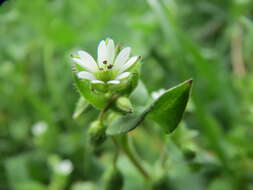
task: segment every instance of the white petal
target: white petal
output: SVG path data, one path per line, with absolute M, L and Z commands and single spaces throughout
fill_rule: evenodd
M 96 84 L 104 84 L 104 82 L 100 80 L 92 80 L 91 83 Z
M 106 83 L 108 84 L 120 84 L 120 81 L 118 80 L 111 80 Z
M 82 79 L 95 80 L 96 79 L 94 75 L 89 72 L 83 71 L 80 72 L 79 73 L 78 71 L 77 76 Z
M 120 69 L 119 67 L 119 71 L 120 73 L 123 72 L 129 68 L 134 64 L 136 63 L 139 58 L 139 56 L 135 56 L 131 58 L 122 66 L 121 67 Z
M 98 46 L 97 53 L 97 57 L 99 66 L 102 66 L 103 62 L 104 61 L 106 60 L 107 62 L 107 49 L 106 44 L 104 40 L 100 41 L 100 42 Z
M 96 72 L 98 69 L 97 65 L 95 61 L 91 55 L 84 51 L 78 51 L 78 56 L 79 54 L 80 58 L 82 61 L 86 66 L 89 70 L 89 71 Z
M 115 55 L 115 48 L 114 41 L 112 39 L 108 39 L 107 46 L 107 58 L 108 64 L 113 64 L 114 59 Z
M 129 47 L 125 47 L 127 48 L 122 49 L 116 58 L 114 65 L 115 70 L 116 69 L 118 69 L 123 65 L 124 65 L 129 58 L 131 50 L 131 48 Z
M 75 63 L 80 65 L 82 67 L 88 70 L 88 69 L 85 63 L 79 58 L 72 58 L 72 59 Z
M 124 79 L 128 77 L 131 73 L 129 72 L 125 72 L 120 74 L 115 78 L 118 80 Z

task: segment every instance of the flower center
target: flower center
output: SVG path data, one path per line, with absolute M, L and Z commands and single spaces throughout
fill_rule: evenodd
M 108 64 L 108 61 L 104 60 L 106 61 L 103 61 L 103 66 L 102 64 L 99 68 L 99 71 L 95 73 L 97 79 L 102 81 L 106 82 L 110 80 L 114 80 L 117 75 L 117 72 L 113 69 L 113 65 L 112 64 Z

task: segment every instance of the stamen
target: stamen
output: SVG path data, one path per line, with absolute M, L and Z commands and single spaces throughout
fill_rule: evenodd
M 111 64 L 107 66 L 108 69 L 112 69 L 113 65 Z
M 101 71 L 105 70 L 103 68 L 99 68 L 100 72 Z
M 105 60 L 104 59 L 103 64 L 107 64 L 107 61 Z

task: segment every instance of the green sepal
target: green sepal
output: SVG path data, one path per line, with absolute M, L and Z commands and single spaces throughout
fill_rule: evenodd
M 99 109 L 100 109 L 104 108 L 107 103 L 109 99 L 105 94 L 106 93 L 96 92 L 94 89 L 93 91 L 90 82 L 91 81 L 81 79 L 79 78 L 74 74 L 74 79 L 77 87 L 80 93 L 86 100 L 89 103 L 95 107 Z
M 121 94 L 127 96 L 131 94 L 137 86 L 138 84 L 139 76 L 139 72 L 135 71 L 133 72 L 132 72 L 127 81 L 127 84 L 125 88 L 120 91 Z
M 104 83 L 90 83 L 92 91 L 94 92 L 94 91 L 98 93 L 106 93 L 108 90 L 107 85 Z
M 73 119 L 77 119 L 82 113 L 88 109 L 89 105 L 89 103 L 84 99 L 85 98 L 81 96 L 78 101 L 76 105 L 75 109 L 72 116 Z

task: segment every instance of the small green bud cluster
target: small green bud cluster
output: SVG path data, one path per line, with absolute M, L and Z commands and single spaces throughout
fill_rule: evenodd
M 92 145 L 97 146 L 101 145 L 106 139 L 106 135 L 105 133 L 106 127 L 103 126 L 100 121 L 93 121 L 88 131 L 89 140 Z

